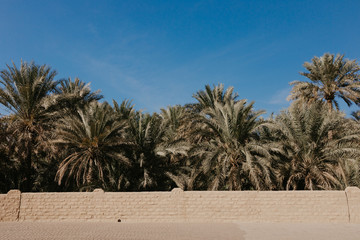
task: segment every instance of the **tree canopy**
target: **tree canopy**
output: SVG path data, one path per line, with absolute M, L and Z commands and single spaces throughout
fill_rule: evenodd
M 300 99 L 307 102 L 313 102 L 317 100 L 325 101 L 331 110 L 335 105 L 335 109 L 339 109 L 338 98 L 342 99 L 349 107 L 353 103 L 357 103 L 360 98 L 360 67 L 355 60 L 344 59 L 344 55 L 337 54 L 337 55 L 327 53 L 320 57 L 314 57 L 311 62 L 305 62 L 304 66 L 308 72 L 301 72 L 300 74 L 308 78 L 311 82 L 303 81 L 294 81 L 289 84 L 294 86 L 288 99 L 293 100 Z
M 307 72 L 300 73 L 310 81 L 297 81 L 290 83 L 293 87 L 289 99 L 293 101 L 288 109 L 284 109 L 281 113 L 264 118 L 265 110 L 256 110 L 253 103 L 241 98 L 232 87 L 225 88 L 223 84 L 209 85 L 193 94 L 194 102 L 183 105 L 169 106 L 151 114 L 136 110 L 131 100 L 108 103 L 98 91 L 92 91 L 87 83 L 77 78 L 55 80 L 56 72 L 46 65 L 22 62 L 19 68 L 13 63 L 0 72 L 0 103 L 9 113 L 0 117 L 0 192 L 4 193 L 13 188 L 23 191 L 90 191 L 98 187 L 108 191 L 168 191 L 177 186 L 185 190 L 337 190 L 352 186 L 360 186 L 360 136 L 359 113 L 355 111 L 350 118 L 339 110 L 338 98 L 350 105 L 354 103 L 359 104 L 360 95 L 359 74 L 360 69 L 355 60 L 344 59 L 344 55 L 325 54 L 304 64 Z

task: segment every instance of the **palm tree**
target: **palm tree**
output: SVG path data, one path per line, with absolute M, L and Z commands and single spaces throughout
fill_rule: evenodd
M 173 162 L 179 161 L 180 157 L 187 156 L 187 152 L 190 148 L 189 144 L 186 140 L 187 129 L 186 128 L 188 123 L 191 116 L 189 111 L 187 111 L 185 107 L 179 106 L 172 106 L 165 109 L 161 109 L 160 117 L 162 122 L 163 127 L 165 130 L 162 140 L 156 150 L 157 154 L 164 156 L 168 156 L 170 161 Z
M 308 72 L 301 72 L 300 74 L 308 78 L 311 82 L 301 81 L 294 81 L 289 84 L 294 86 L 288 99 L 293 100 L 300 99 L 310 103 L 316 100 L 325 101 L 329 107 L 330 112 L 333 108 L 333 104 L 337 109 L 339 108 L 337 98 L 341 98 L 349 107 L 353 102 L 357 102 L 360 97 L 360 88 L 359 75 L 360 67 L 356 62 L 356 60 L 352 60 L 344 59 L 344 55 L 336 55 L 327 53 L 320 57 L 314 57 L 311 62 L 305 62 L 304 65 Z
M 165 133 L 160 144 L 156 147 L 156 154 L 167 158 L 168 166 L 168 171 L 166 171 L 166 176 L 170 178 L 176 185 L 184 190 L 193 190 L 195 180 L 201 171 L 195 168 L 191 168 L 191 162 L 190 157 L 188 154 L 191 145 L 188 138 L 189 128 L 193 114 L 185 107 L 177 105 L 177 106 L 168 107 L 165 109 L 161 109 L 161 113 L 160 116 L 165 129 Z
M 158 115 L 156 114 L 151 115 L 140 112 L 136 112 L 129 120 L 129 140 L 133 145 L 127 155 L 132 162 L 134 162 L 134 166 L 130 174 L 132 177 L 131 181 L 132 186 L 131 189 L 136 190 L 151 190 L 160 189 L 164 191 L 165 181 L 166 162 L 164 157 L 157 154 L 155 150 L 162 140 L 165 130 Z
M 79 109 L 74 116 L 70 115 L 61 119 L 57 125 L 57 138 L 52 142 L 59 147 L 66 150 L 68 156 L 64 158 L 60 164 L 56 177 L 58 184 L 61 184 L 63 179 L 74 177 L 78 186 L 83 185 L 91 188 L 98 187 L 108 188 L 109 183 L 117 185 L 117 179 L 113 178 L 115 171 L 119 171 L 123 173 L 126 166 L 130 165 L 130 161 L 122 152 L 123 146 L 128 144 L 125 135 L 125 130 L 127 126 L 125 121 L 118 121 L 111 107 L 106 103 L 101 103 L 93 102 L 83 109 Z
M 86 105 L 94 101 L 97 101 L 103 98 L 99 90 L 92 92 L 90 88 L 89 83 L 87 84 L 76 77 L 74 81 L 69 78 L 61 81 L 59 85 L 56 89 L 56 95 L 54 95 L 52 101 L 56 101 L 58 103 L 53 106 L 59 108 L 55 110 L 59 111 L 66 110 L 66 111 L 75 112 L 77 109 L 82 108 Z
M 360 156 L 360 149 L 358 144 L 359 136 L 359 128 L 355 126 L 350 120 L 344 118 L 344 114 L 337 111 L 329 111 L 330 106 L 318 101 L 311 104 L 310 105 L 296 101 L 285 111 L 264 125 L 270 130 L 273 138 L 269 145 L 272 150 L 273 156 L 273 168 L 277 171 L 280 188 L 299 190 L 336 189 L 343 189 L 347 186 L 351 185 L 355 178 L 359 179 L 359 173 L 357 170 L 358 160 Z M 328 131 L 332 131 L 332 137 L 328 136 Z
M 21 163 L 22 182 L 19 187 L 23 191 L 32 191 L 33 183 L 32 175 L 34 171 L 34 156 L 40 151 L 46 147 L 48 137 L 47 135 L 48 131 L 51 127 L 53 116 L 51 111 L 47 107 L 49 100 L 49 94 L 55 92 L 56 87 L 59 82 L 54 80 L 56 72 L 51 70 L 47 65 L 38 66 L 33 62 L 30 63 L 22 62 L 19 70 L 13 62 L 13 66 L 7 65 L 7 69 L 0 71 L 0 83 L 2 86 L 0 89 L 0 103 L 9 111 L 8 122 L 9 132 L 13 135 L 12 144 L 16 153 L 17 157 Z
M 247 104 L 246 100 L 240 100 L 238 101 L 227 101 L 224 103 L 215 102 L 213 107 L 205 108 L 201 113 L 201 117 L 196 120 L 197 127 L 194 127 L 194 139 L 200 139 L 198 146 L 192 150 L 192 154 L 201 160 L 201 167 L 204 173 L 207 177 L 208 184 L 208 189 L 214 190 L 221 189 L 239 190 L 248 189 L 272 189 L 272 178 L 270 169 L 269 154 L 266 148 L 259 144 L 259 128 L 261 128 L 263 121 L 259 120 L 259 116 L 265 112 L 261 111 L 253 111 L 253 103 Z
M 233 87 L 230 87 L 224 91 L 224 84 L 220 84 L 216 86 L 214 85 L 213 89 L 208 85 L 205 86 L 205 91 L 201 90 L 192 96 L 199 102 L 196 104 L 191 104 L 187 106 L 189 107 L 196 112 L 199 112 L 204 109 L 208 107 L 215 108 L 215 102 L 219 103 L 224 104 L 227 102 L 236 101 L 238 94 L 233 92 Z
M 119 120 L 128 120 L 133 117 L 134 117 L 135 112 L 134 105 L 132 105 L 132 101 L 127 100 L 123 100 L 120 105 L 114 100 L 113 99 L 114 110 Z

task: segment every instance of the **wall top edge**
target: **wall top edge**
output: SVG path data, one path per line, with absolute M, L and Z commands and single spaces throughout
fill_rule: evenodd
M 357 187 L 348 187 L 344 190 L 314 190 L 312 191 L 308 190 L 274 191 L 255 191 L 257 190 L 249 191 L 205 191 L 207 190 L 201 191 L 184 191 L 180 188 L 176 188 L 171 191 L 150 191 L 128 192 L 105 192 L 101 189 L 97 189 L 92 192 L 21 192 L 15 189 L 10 191 L 6 194 L 0 194 L 0 195 L 15 194 L 20 194 L 18 193 L 27 194 L 91 194 L 106 194 L 108 193 L 113 194 L 117 193 L 126 194 L 170 194 L 195 193 L 216 194 L 214 193 L 221 194 L 225 194 L 223 193 L 229 194 L 244 193 L 248 194 L 261 193 L 272 193 L 293 194 L 304 193 L 308 194 L 315 193 L 342 193 L 351 191 L 352 192 L 360 192 L 360 189 Z

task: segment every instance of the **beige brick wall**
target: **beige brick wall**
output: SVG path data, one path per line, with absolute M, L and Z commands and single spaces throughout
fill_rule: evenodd
M 200 220 L 215 221 L 271 222 L 348 222 L 348 211 L 345 193 L 340 191 L 328 192 L 261 192 L 250 191 L 248 192 L 184 192 L 185 215 L 187 220 L 192 221 Z
M 175 188 L 172 192 L 130 192 L 126 193 L 104 192 L 100 190 L 90 193 L 21 193 L 17 191 L 11 191 L 7 194 L 0 195 L 0 221 L 59 221 L 103 221 L 114 222 L 119 219 L 123 222 L 229 222 L 237 221 L 250 222 L 323 222 L 360 223 L 360 190 L 356 188 L 347 188 L 346 191 L 266 191 L 262 192 L 250 191 L 183 191 Z
M 109 221 L 113 222 L 119 219 L 123 221 L 175 221 L 177 215 L 176 206 L 173 195 L 169 192 L 150 192 L 128 193 L 106 193 L 97 192 L 93 193 L 22 193 L 22 202 L 20 210 L 20 221 L 76 221 Z

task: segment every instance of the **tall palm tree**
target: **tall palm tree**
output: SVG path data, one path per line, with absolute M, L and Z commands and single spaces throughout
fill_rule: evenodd
M 122 152 L 123 146 L 128 144 L 125 135 L 125 130 L 127 126 L 125 121 L 118 121 L 111 107 L 106 103 L 101 103 L 93 102 L 83 109 L 79 109 L 74 116 L 70 115 L 61 119 L 57 125 L 57 138 L 52 142 L 65 150 L 69 154 L 61 161 L 56 177 L 59 185 L 65 179 L 75 178 L 76 182 L 78 186 L 84 185 L 91 188 L 96 187 L 102 187 L 107 189 L 109 184 L 118 184 L 113 177 L 115 171 L 120 171 L 124 173 L 124 168 L 131 163 L 128 158 Z
M 320 57 L 314 57 L 311 62 L 305 62 L 304 65 L 308 72 L 301 72 L 300 74 L 308 78 L 311 82 L 303 81 L 294 81 L 289 84 L 294 86 L 288 99 L 291 100 L 301 99 L 307 102 L 312 102 L 316 100 L 321 100 L 326 102 L 329 107 L 329 110 L 332 110 L 334 105 L 338 110 L 338 98 L 342 99 L 349 107 L 353 102 L 357 102 L 360 97 L 360 86 L 359 77 L 360 67 L 356 62 L 356 60 L 352 60 L 344 59 L 344 55 L 336 55 L 327 53 Z
M 194 132 L 194 139 L 201 139 L 198 147 L 192 150 L 192 154 L 201 159 L 202 169 L 208 180 L 208 189 L 214 190 L 221 189 L 239 190 L 250 189 L 272 189 L 272 178 L 270 169 L 269 154 L 268 150 L 259 143 L 259 130 L 263 123 L 259 118 L 263 111 L 253 111 L 253 103 L 247 104 L 246 100 L 240 100 L 238 101 L 228 101 L 223 104 L 215 101 L 214 107 L 209 107 L 204 109 L 201 114 L 202 115 L 197 121 L 197 126 Z
M 317 101 L 309 105 L 296 101 L 290 106 L 288 110 L 283 112 L 268 123 L 265 124 L 272 134 L 273 138 L 269 144 L 274 157 L 273 166 L 277 171 L 280 188 L 301 190 L 334 189 L 342 189 L 354 182 L 354 178 L 359 178 L 359 171 L 355 172 L 359 163 L 360 149 L 358 144 L 360 133 L 359 127 L 355 126 L 350 120 L 344 118 L 344 114 L 337 111 L 329 111 L 329 106 L 324 103 Z M 332 137 L 328 136 L 328 131 L 332 131 Z
M 0 89 L 0 103 L 9 111 L 8 124 L 10 133 L 14 136 L 12 144 L 22 167 L 20 172 L 22 174 L 22 182 L 19 187 L 23 191 L 31 191 L 33 186 L 33 179 L 32 175 L 34 170 L 34 156 L 45 147 L 47 137 L 46 133 L 51 128 L 53 113 L 47 107 L 49 100 L 49 95 L 55 91 L 56 87 L 59 82 L 53 80 L 57 73 L 51 70 L 47 65 L 38 66 L 33 62 L 30 63 L 22 62 L 20 68 L 17 68 L 15 64 L 11 66 L 7 65 L 7 69 L 0 71 L 0 84 L 2 85 Z

